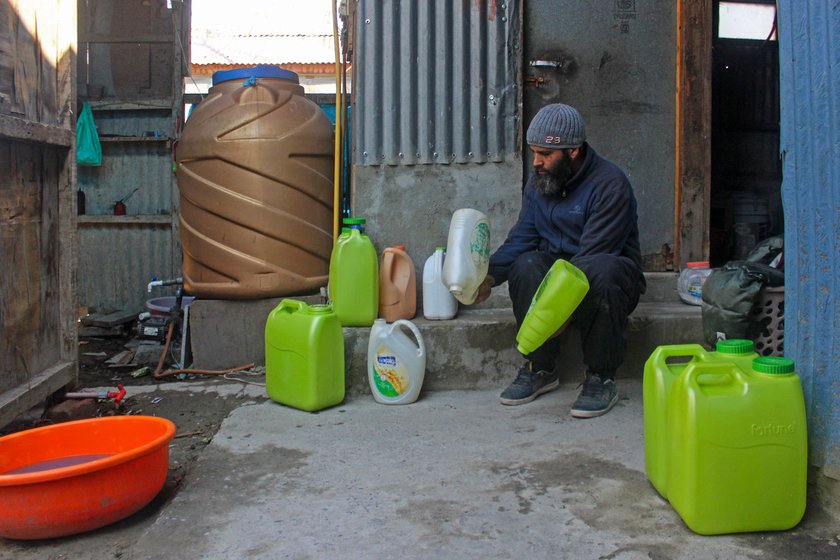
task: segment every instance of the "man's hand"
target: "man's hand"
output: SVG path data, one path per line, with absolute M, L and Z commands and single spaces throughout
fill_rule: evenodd
M 491 293 L 491 290 L 495 282 L 495 280 L 492 276 L 488 274 L 482 283 L 479 287 L 478 294 L 473 304 L 473 305 L 482 303 L 483 301 L 487 300 Z

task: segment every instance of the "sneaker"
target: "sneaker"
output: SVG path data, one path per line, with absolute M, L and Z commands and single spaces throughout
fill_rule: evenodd
M 606 413 L 618 402 L 619 398 L 617 387 L 613 379 L 603 379 L 599 374 L 593 373 L 587 373 L 585 381 L 582 383 L 583 387 L 578 397 L 571 408 L 571 416 L 578 418 L 589 418 L 599 416 Z
M 555 389 L 559 386 L 559 377 L 556 373 L 543 370 L 532 372 L 530 362 L 526 362 L 519 370 L 516 379 L 500 394 L 500 402 L 505 405 L 517 405 L 526 403 L 532 401 L 539 395 Z

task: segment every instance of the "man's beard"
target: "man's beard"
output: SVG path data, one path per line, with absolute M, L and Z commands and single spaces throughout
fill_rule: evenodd
M 555 196 L 565 191 L 566 184 L 572 175 L 572 170 L 571 161 L 568 155 L 558 160 L 555 169 L 550 170 L 545 174 L 537 174 L 535 185 L 535 190 L 542 195 L 550 197 Z

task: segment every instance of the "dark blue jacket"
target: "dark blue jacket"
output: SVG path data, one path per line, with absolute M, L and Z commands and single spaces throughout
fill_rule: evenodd
M 638 270 L 639 280 L 643 282 L 642 263 L 637 222 L 637 205 L 633 191 L 628 179 L 616 165 L 599 156 L 591 146 L 586 145 L 584 162 L 576 174 L 569 180 L 564 193 L 551 197 L 537 193 L 534 188 L 536 174 L 531 175 L 523 191 L 521 210 L 517 222 L 510 231 L 505 241 L 491 257 L 489 271 L 497 285 L 507 281 L 510 268 L 515 259 L 523 253 L 538 250 L 574 263 L 580 257 L 605 253 L 630 259 Z

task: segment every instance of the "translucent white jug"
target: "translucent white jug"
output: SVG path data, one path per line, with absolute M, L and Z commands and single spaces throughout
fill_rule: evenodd
M 401 319 L 389 324 L 382 318 L 375 320 L 371 329 L 368 347 L 368 378 L 372 394 L 377 402 L 384 404 L 409 404 L 417 400 L 425 376 L 426 355 L 424 343 L 420 332 L 411 321 Z M 403 325 L 411 331 L 416 340 L 412 340 L 402 329 Z
M 424 265 L 423 274 L 422 296 L 423 300 L 423 314 L 426 319 L 433 320 L 446 320 L 454 318 L 458 309 L 458 302 L 443 282 L 442 276 L 445 259 L 445 247 L 437 247 L 434 253 L 428 257 Z
M 488 217 L 480 211 L 472 209 L 459 209 L 453 214 L 450 225 L 447 247 L 447 253 L 443 269 L 443 282 L 458 301 L 467 305 L 472 304 L 477 297 L 479 288 L 488 273 L 490 250 L 490 225 Z

